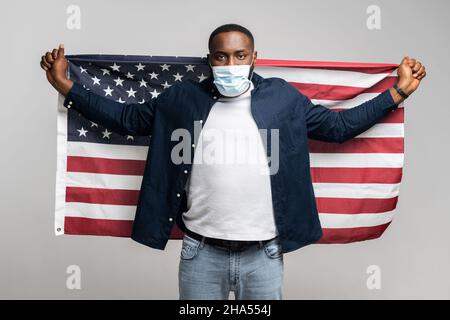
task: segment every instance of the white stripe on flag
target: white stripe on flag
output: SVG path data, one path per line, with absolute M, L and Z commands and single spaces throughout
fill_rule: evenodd
M 390 73 L 382 73 L 370 74 L 353 71 L 327 70 L 321 69 L 300 68 L 294 67 L 256 67 L 254 72 L 256 72 L 265 78 L 276 77 L 281 78 L 289 82 L 315 84 L 332 85 L 356 87 L 369 88 L 389 76 L 397 76 L 396 70 Z
M 377 123 L 370 128 L 364 132 L 358 135 L 357 137 L 362 138 L 369 138 L 390 137 L 403 137 L 404 135 L 404 124 L 402 123 Z
M 373 153 L 375 154 L 366 153 L 310 153 L 310 159 L 311 167 L 323 167 L 364 168 L 368 167 L 375 168 L 401 168 L 403 165 L 404 154 L 384 153 Z
M 93 204 L 77 202 L 66 202 L 66 208 L 67 216 L 79 217 L 99 219 L 124 220 L 134 220 L 136 210 L 136 206 L 122 205 L 97 204 Z
M 146 160 L 148 150 L 148 146 L 130 146 L 124 145 L 104 144 L 100 143 L 80 142 L 75 142 L 69 141 L 67 151 L 68 156 L 94 157 L 103 158 L 115 159 L 134 160 Z
M 315 99 L 311 99 L 312 104 L 319 104 L 324 106 L 330 109 L 347 109 L 355 107 L 378 96 L 381 93 L 363 93 L 351 99 L 343 100 L 331 100 Z M 398 107 L 401 108 L 404 106 L 402 101 L 402 103 L 400 103 Z
M 346 228 L 367 227 L 381 225 L 385 224 L 392 221 L 395 210 L 383 213 L 369 214 L 344 214 L 322 213 L 319 214 L 319 218 L 321 223 L 321 228 Z
M 123 175 L 107 174 L 84 173 L 78 172 L 67 172 L 67 186 L 72 187 L 99 188 L 115 189 L 132 190 L 139 190 L 141 186 L 142 180 L 142 176 Z
M 362 184 L 356 183 L 313 183 L 314 191 L 316 197 L 337 198 L 378 199 L 390 198 L 398 196 L 400 184 L 372 184 L 366 183 Z

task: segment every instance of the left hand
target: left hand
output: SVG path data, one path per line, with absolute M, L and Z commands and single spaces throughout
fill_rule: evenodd
M 422 80 L 426 75 L 425 66 L 420 62 L 415 59 L 408 56 L 405 56 L 401 62 L 398 68 L 397 73 L 399 78 L 398 81 L 398 85 L 405 93 L 409 95 L 415 91 L 419 86 Z

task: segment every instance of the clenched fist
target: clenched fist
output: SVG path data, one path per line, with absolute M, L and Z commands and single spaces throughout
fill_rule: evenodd
M 58 48 L 54 48 L 52 52 L 46 52 L 41 58 L 40 67 L 45 70 L 47 79 L 52 86 L 59 92 L 63 95 L 66 96 L 70 90 L 73 84 L 73 82 L 67 78 L 66 73 L 67 75 L 68 62 L 64 55 L 64 45 L 60 44 Z
M 398 76 L 398 80 L 397 85 L 402 91 L 408 95 L 412 94 L 419 86 L 422 80 L 426 75 L 425 66 L 420 62 L 415 59 L 405 56 L 398 67 L 397 72 Z M 403 101 L 404 99 L 394 88 L 390 88 L 390 92 L 392 96 L 395 103 L 397 104 Z
M 397 71 L 399 78 L 398 84 L 400 88 L 402 88 L 405 93 L 409 95 L 417 89 L 421 81 L 426 75 L 425 66 L 420 62 L 415 59 L 405 56 L 399 66 Z

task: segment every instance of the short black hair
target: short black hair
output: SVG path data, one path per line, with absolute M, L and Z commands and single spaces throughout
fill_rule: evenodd
M 230 32 L 235 31 L 244 33 L 250 40 L 252 45 L 252 51 L 254 48 L 254 38 L 251 32 L 246 28 L 240 25 L 236 24 L 225 24 L 216 28 L 211 34 L 209 38 L 208 45 L 209 50 L 211 53 L 213 39 L 217 34 L 225 32 Z

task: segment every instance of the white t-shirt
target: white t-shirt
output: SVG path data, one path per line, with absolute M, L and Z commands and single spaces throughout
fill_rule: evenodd
M 273 238 L 278 234 L 275 226 L 270 181 L 269 168 L 262 139 L 250 110 L 252 83 L 250 88 L 242 95 L 234 98 L 222 97 L 214 104 L 202 129 L 194 153 L 194 158 L 191 174 L 187 184 L 187 211 L 183 213 L 183 220 L 188 229 L 204 236 L 208 237 L 231 240 L 265 240 Z

